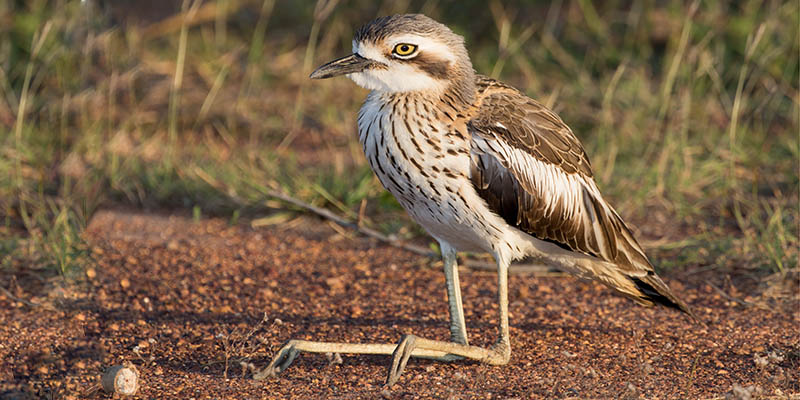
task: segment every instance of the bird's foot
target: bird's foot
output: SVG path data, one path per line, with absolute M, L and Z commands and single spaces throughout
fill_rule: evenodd
M 287 369 L 301 352 L 319 353 L 331 355 L 329 361 L 333 364 L 342 363 L 339 354 L 361 354 L 392 355 L 398 345 L 390 343 L 380 343 L 374 344 L 323 342 L 300 340 L 290 340 L 280 348 L 268 366 L 254 375 L 254 379 L 261 380 L 275 376 Z M 423 357 L 435 359 L 445 358 L 449 355 L 446 352 L 422 348 L 410 351 L 414 357 Z
M 276 376 L 288 368 L 301 352 L 332 354 L 333 363 L 339 363 L 341 359 L 337 356 L 342 353 L 351 354 L 361 354 L 392 355 L 392 364 L 390 368 L 386 386 L 392 386 L 400 376 L 405 368 L 410 357 L 426 358 L 441 361 L 452 361 L 467 358 L 494 365 L 507 364 L 510 354 L 510 347 L 507 342 L 502 341 L 490 349 L 453 342 L 431 340 L 411 335 L 406 335 L 396 344 L 383 343 L 373 344 L 321 342 L 302 340 L 290 340 L 283 345 L 266 368 L 254 374 L 254 380 L 261 380 Z
M 509 342 L 501 339 L 492 346 L 489 351 L 489 358 L 485 362 L 491 365 L 505 365 L 509 362 L 511 353 L 511 348 Z
M 414 335 L 405 335 L 400 341 L 393 353 L 392 365 L 389 370 L 385 386 L 390 387 L 394 385 L 402 374 L 410 357 L 421 350 L 445 352 L 444 356 L 434 358 L 441 361 L 459 360 L 465 358 L 472 359 L 492 365 L 502 365 L 507 364 L 510 357 L 510 347 L 507 342 L 501 341 L 489 349 L 452 342 L 438 341 L 421 338 Z
M 290 340 L 281 348 L 267 367 L 254 374 L 253 378 L 256 380 L 261 380 L 275 376 L 290 366 L 299 353 L 299 351 L 296 347 L 299 341 L 297 340 Z

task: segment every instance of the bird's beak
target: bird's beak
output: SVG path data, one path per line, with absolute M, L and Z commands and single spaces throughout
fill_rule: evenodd
M 374 63 L 374 62 L 357 54 L 353 54 L 334 60 L 319 67 L 310 75 L 310 79 L 323 79 L 348 74 L 360 72 L 364 70 Z

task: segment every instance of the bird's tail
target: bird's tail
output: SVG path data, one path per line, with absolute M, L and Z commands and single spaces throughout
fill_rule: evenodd
M 658 304 L 683 311 L 695 320 L 699 320 L 693 312 L 681 299 L 674 295 L 670 289 L 662 280 L 659 276 L 652 272 L 642 277 L 629 277 L 636 287 L 639 293 L 638 296 L 642 300 L 651 304 Z
M 571 269 L 573 273 L 583 278 L 597 281 L 602 283 L 639 304 L 646 306 L 652 306 L 657 304 L 676 309 L 686 313 L 695 320 L 700 321 L 688 305 L 675 295 L 662 279 L 651 270 L 631 270 L 623 268 L 616 264 L 596 259 L 590 260 L 582 260 L 575 263 L 578 271 Z
M 609 266 L 613 271 L 606 270 L 601 272 L 609 274 L 608 279 L 600 279 L 605 283 L 638 303 L 650 306 L 658 304 L 683 311 L 697 321 L 697 317 L 685 303 L 674 294 L 671 290 L 655 272 L 644 251 L 626 224 L 615 210 L 605 201 L 601 200 L 594 203 L 596 209 L 595 213 L 599 218 L 598 222 L 605 227 L 604 231 L 607 241 L 616 245 L 609 254 L 605 254 L 606 260 L 611 262 L 614 266 Z
M 628 227 L 616 211 L 606 202 L 593 182 L 587 182 L 583 194 L 583 200 L 585 212 L 585 226 L 590 227 L 593 237 L 599 245 L 593 262 L 578 267 L 585 270 L 581 275 L 600 281 L 624 295 L 643 305 L 659 304 L 683 311 L 696 320 L 696 316 L 683 301 L 678 298 L 656 274 L 644 251 Z

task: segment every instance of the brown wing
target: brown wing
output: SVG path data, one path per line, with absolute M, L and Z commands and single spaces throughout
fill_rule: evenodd
M 472 152 L 471 179 L 478 193 L 491 209 L 511 225 L 541 240 L 552 242 L 566 249 L 590 255 L 612 263 L 617 267 L 610 275 L 624 277 L 625 282 L 614 282 L 606 277 L 600 280 L 642 303 L 658 302 L 688 311 L 686 307 L 655 274 L 643 250 L 621 218 L 603 199 L 593 179 L 590 163 L 580 142 L 558 116 L 539 103 L 513 89 L 487 78 L 479 78 L 480 107 L 468 124 L 472 137 Z
M 470 123 L 475 127 L 480 127 L 494 131 L 511 146 L 524 150 L 536 159 L 560 167 L 566 174 L 579 173 L 589 178 L 593 176 L 590 163 L 580 142 L 561 118 L 543 105 L 512 88 L 492 79 L 480 77 L 478 82 L 479 94 L 482 98 L 480 110 Z M 506 128 L 499 128 L 498 123 Z

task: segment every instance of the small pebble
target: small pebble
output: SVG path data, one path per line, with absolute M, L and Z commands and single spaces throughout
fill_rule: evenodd
M 103 375 L 101 380 L 103 389 L 109 393 L 117 393 L 123 395 L 134 395 L 138 389 L 138 371 L 132 366 L 115 365 L 107 369 Z

